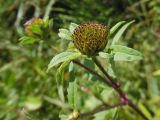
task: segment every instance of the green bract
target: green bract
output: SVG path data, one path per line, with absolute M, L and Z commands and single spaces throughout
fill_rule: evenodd
M 40 28 L 44 23 L 44 21 L 40 18 L 34 18 L 30 20 L 25 23 L 25 33 L 29 36 L 31 36 L 35 34 L 42 34 L 42 32 Z
M 101 51 L 105 48 L 108 41 L 109 30 L 106 26 L 96 23 L 84 23 L 86 24 L 79 25 L 74 31 L 72 35 L 73 42 L 75 47 L 82 53 L 89 56 L 93 56 L 99 54 L 97 53 Z

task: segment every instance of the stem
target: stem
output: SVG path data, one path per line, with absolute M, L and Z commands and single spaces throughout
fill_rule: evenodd
M 96 58 L 94 56 L 93 60 L 98 67 L 103 73 L 106 77 L 112 84 L 112 87 L 116 90 L 114 91 L 118 91 L 117 92 L 120 96 L 123 103 L 124 101 L 124 104 L 127 104 L 133 109 L 140 115 L 141 115 L 141 116 L 144 120 L 148 120 L 148 119 L 143 113 L 136 105 L 132 103 L 132 101 L 128 99 L 125 93 L 120 89 L 120 85 L 115 82 L 109 75 L 102 66 Z
M 45 20 L 48 18 L 50 13 L 52 9 L 52 5 L 55 4 L 56 1 L 54 0 L 50 0 L 47 6 L 44 17 L 42 18 Z
M 122 104 L 123 103 L 122 105 L 127 105 L 126 104 L 128 105 L 133 109 L 145 120 L 149 120 L 135 104 L 133 104 L 131 100 L 129 100 L 120 88 L 120 84 L 119 86 L 109 75 L 104 69 L 96 58 L 93 58 L 93 60 L 99 68 L 105 75 L 106 76 L 105 78 L 100 75 L 95 71 L 86 66 L 75 60 L 73 60 L 73 63 L 78 65 L 86 70 L 97 77 L 102 81 L 108 85 L 114 88 L 120 96 L 122 100 Z
M 120 85 L 115 82 L 109 75 L 102 66 L 96 58 L 94 58 L 96 57 L 92 58 L 95 63 L 105 76 L 108 81 L 110 81 L 111 85 L 115 90 L 116 91 L 117 91 L 120 96 L 122 101 L 124 104 L 128 104 L 129 100 L 128 102 L 128 99 L 125 94 L 121 91 L 120 86 Z
M 100 75 L 95 71 L 86 66 L 75 60 L 73 60 L 73 63 L 76 64 L 85 69 L 92 74 L 99 78 L 100 78 L 100 80 L 107 84 L 109 86 L 111 86 L 111 83 L 105 79 L 105 78 Z
M 119 104 L 107 106 L 100 107 L 90 112 L 83 113 L 79 114 L 79 117 L 77 118 L 84 118 L 95 114 L 99 112 L 105 111 L 110 109 L 118 107 L 124 105 L 120 103 Z

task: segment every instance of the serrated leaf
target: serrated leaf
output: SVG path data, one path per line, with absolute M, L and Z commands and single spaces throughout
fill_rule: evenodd
M 114 53 L 119 52 L 128 54 L 138 56 L 142 56 L 140 52 L 136 50 L 125 46 L 119 45 L 114 45 L 113 47 L 113 51 Z
M 71 33 L 66 29 L 59 29 L 59 31 L 58 36 L 63 39 L 70 40 L 72 40 Z
M 114 61 L 133 61 L 142 59 L 142 57 L 141 56 L 131 55 L 124 53 L 116 52 L 114 56 Z
M 78 25 L 74 23 L 71 23 L 69 27 L 69 30 L 72 34 L 77 26 L 78 28 Z
M 64 94 L 63 89 L 63 81 L 64 71 L 67 66 L 69 63 L 68 61 L 67 61 L 63 63 L 59 68 L 56 74 L 56 79 L 58 91 L 59 96 L 62 101 L 65 102 Z
M 76 79 L 74 82 L 70 82 L 69 85 L 68 90 L 67 88 L 68 96 L 67 94 L 68 101 L 71 107 L 75 110 L 77 110 L 77 106 L 78 96 L 77 98 L 78 92 L 78 88 L 77 90 L 78 87 L 76 81 Z
M 38 39 L 31 37 L 27 36 L 23 36 L 25 37 L 22 37 L 19 39 L 21 44 L 25 44 L 24 45 L 28 44 L 32 44 L 38 41 Z
M 116 30 L 123 24 L 127 21 L 121 21 L 119 22 L 110 29 L 110 35 L 113 35 Z
M 111 47 L 116 44 L 121 37 L 124 32 L 129 26 L 130 25 L 134 22 L 134 20 L 130 22 L 125 24 L 116 34 L 113 39 L 111 46 Z
M 70 61 L 77 58 L 82 54 L 78 52 L 63 52 L 53 57 L 48 66 L 47 72 L 48 71 L 53 67 L 58 64 L 65 61 Z

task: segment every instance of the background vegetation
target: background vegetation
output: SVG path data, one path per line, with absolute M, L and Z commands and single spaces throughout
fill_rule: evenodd
M 79 0 L 0 0 L 0 119 L 5 120 L 55 120 L 59 120 L 59 112 L 63 112 L 69 106 L 62 102 L 57 92 L 57 89 L 55 77 L 56 69 L 54 69 L 50 72 L 46 74 L 47 67 L 50 60 L 54 55 L 62 51 L 64 51 L 68 44 L 66 40 L 60 40 L 57 34 L 58 33 L 58 29 L 62 27 L 67 28 L 71 22 L 79 24 L 91 21 L 97 21 L 110 27 L 119 21 L 125 20 L 128 21 L 135 19 L 136 21 L 123 36 L 121 43 L 140 51 L 144 55 L 143 60 L 131 63 L 118 62 L 116 63 L 117 75 L 121 84 L 123 89 L 129 96 L 150 119 L 160 120 L 160 41 L 160 0 Z M 110 88 L 104 88 L 103 84 L 95 81 L 93 76 L 79 68 L 75 67 L 75 72 L 65 72 L 64 78 L 66 89 L 69 81 L 73 80 L 76 74 L 79 86 L 80 104 L 82 112 L 89 111 L 100 105 L 102 103 L 95 97 L 101 95 L 102 99 L 108 103 L 115 103 L 117 94 Z M 26 45 L 24 46 L 20 44 L 18 39 L 25 34 L 24 31 L 24 23 L 34 17 L 38 17 L 42 18 L 48 16 L 53 20 L 53 26 L 47 32 L 48 38 L 32 45 Z M 106 112 L 99 113 L 93 117 L 86 119 L 103 120 L 108 120 L 112 119 L 119 120 L 141 120 L 141 118 L 132 110 L 128 107 L 122 107 L 122 108 L 110 110 Z M 91 63 L 86 59 L 84 63 L 91 66 L 94 63 Z M 66 113 L 70 111 L 65 111 Z

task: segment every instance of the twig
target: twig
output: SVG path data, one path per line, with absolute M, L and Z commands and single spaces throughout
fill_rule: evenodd
M 104 69 L 96 58 L 93 58 L 93 60 L 99 68 L 105 75 L 106 76 L 105 78 L 100 75 L 95 71 L 86 66 L 75 60 L 73 60 L 73 63 L 76 64 L 85 69 L 92 74 L 98 77 L 102 81 L 108 85 L 114 88 L 118 93 L 122 99 L 123 106 L 124 105 L 128 105 L 133 109 L 140 115 L 141 115 L 141 117 L 145 120 L 150 120 L 140 111 L 142 110 L 138 110 L 140 109 L 130 101 L 132 100 L 129 100 L 120 88 L 120 86 L 114 81 L 112 79 Z
M 110 81 L 111 85 L 115 90 L 116 91 L 117 91 L 120 96 L 122 101 L 124 104 L 128 104 L 128 99 L 125 94 L 121 91 L 120 86 L 120 85 L 115 82 L 109 75 L 102 66 L 96 58 L 95 57 L 92 59 L 95 63 L 105 76 L 108 81 Z
M 79 114 L 78 118 L 84 118 L 95 114 L 99 112 L 105 111 L 110 109 L 119 107 L 123 105 L 124 104 L 120 103 L 119 104 L 107 106 L 100 107 L 90 112 L 83 113 Z
M 100 80 L 107 84 L 109 86 L 111 86 L 111 83 L 105 79 L 105 78 L 100 75 L 95 71 L 86 66 L 75 60 L 73 60 L 73 63 L 76 64 L 85 69 L 89 72 L 96 76 L 96 77 L 100 78 Z
M 127 104 L 133 109 L 140 115 L 141 115 L 141 116 L 144 120 L 148 120 L 148 119 L 143 113 L 136 105 L 132 103 L 132 101 L 127 98 L 125 93 L 123 93 L 123 92 L 120 88 L 120 87 L 109 75 L 104 69 L 97 59 L 94 57 L 93 60 L 98 67 L 104 74 L 108 80 L 112 83 L 112 87 L 117 91 L 124 103 L 125 104 Z

